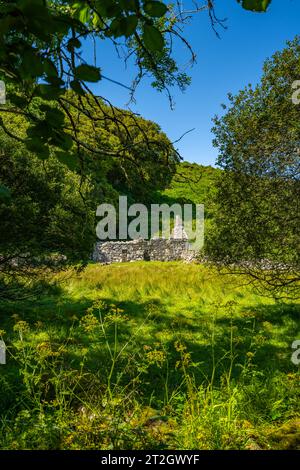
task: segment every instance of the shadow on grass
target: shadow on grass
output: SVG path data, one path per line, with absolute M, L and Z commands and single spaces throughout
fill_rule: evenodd
M 226 316 L 216 317 L 214 321 L 212 315 L 199 309 L 198 317 L 188 317 L 181 313 L 171 316 L 163 302 L 157 298 L 146 302 L 122 301 L 117 302 L 112 298 L 100 298 L 107 305 L 114 304 L 123 309 L 127 319 L 118 326 L 118 352 L 126 343 L 126 348 L 119 358 L 113 374 L 113 383 L 121 373 L 120 385 L 124 386 L 138 374 L 141 366 L 145 366 L 141 375 L 143 400 L 149 404 L 154 394 L 157 402 L 165 400 L 166 384 L 170 393 L 178 388 L 182 382 L 182 372 L 178 366 L 181 356 L 174 343 L 179 342 L 184 344 L 193 364 L 190 371 L 194 376 L 197 385 L 209 383 L 214 371 L 214 379 L 216 384 L 220 382 L 222 376 L 230 370 L 231 354 L 235 357 L 231 377 L 237 380 L 246 364 L 251 360 L 251 364 L 263 372 L 269 370 L 287 372 L 295 370 L 291 360 L 291 344 L 300 332 L 299 305 L 262 305 L 243 309 L 239 316 L 230 317 Z M 42 330 L 50 332 L 51 342 L 59 344 L 66 344 L 65 363 L 70 368 L 79 368 L 82 361 L 82 351 L 85 347 L 89 351 L 85 358 L 87 370 L 92 374 L 99 373 L 107 378 L 111 367 L 111 357 L 107 345 L 113 350 L 115 337 L 115 332 L 113 324 L 108 328 L 106 336 L 107 344 L 100 338 L 86 334 L 80 326 L 80 320 L 94 301 L 84 297 L 78 300 L 68 296 L 63 290 L 58 289 L 53 291 L 49 286 L 45 286 L 36 297 L 8 303 L 4 302 L 0 303 L 0 329 L 6 329 L 8 333 L 8 344 L 16 319 L 25 320 L 34 328 L 37 322 L 42 322 Z M 155 358 L 156 351 L 163 351 L 167 360 L 160 363 Z

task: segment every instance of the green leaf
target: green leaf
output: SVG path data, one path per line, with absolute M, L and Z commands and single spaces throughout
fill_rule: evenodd
M 38 55 L 36 50 L 32 48 L 33 49 L 27 49 L 22 52 L 22 62 L 20 66 L 19 71 L 23 79 L 38 77 L 42 75 L 44 71 L 44 67 L 42 58 Z
M 110 0 L 105 0 L 106 5 L 107 17 L 110 18 L 112 18 L 121 15 L 122 11 L 121 7 L 118 2 L 113 2 Z M 101 0 L 102 2 L 104 1 L 102 0 Z
M 28 128 L 26 132 L 29 137 L 33 139 L 44 140 L 48 139 L 52 136 L 53 132 L 51 126 L 49 126 L 49 124 L 44 118 Z
M 79 49 L 81 47 L 81 43 L 79 39 L 75 38 L 71 38 L 68 42 L 67 44 L 67 48 L 70 52 L 71 51 L 75 48 Z
M 8 98 L 9 101 L 14 105 L 20 108 L 27 108 L 25 107 L 29 104 L 28 103 L 27 99 L 21 96 L 14 93 L 9 93 Z
M 146 1 L 144 4 L 144 10 L 149 16 L 154 17 L 161 17 L 165 15 L 168 10 L 167 6 L 163 3 L 158 1 Z
M 80 80 L 90 82 L 98 82 L 101 78 L 100 68 L 85 64 L 81 64 L 80 66 L 76 67 L 74 74 L 77 80 Z
M 59 34 L 63 36 L 67 36 L 70 29 L 70 28 L 74 27 L 75 29 L 80 28 L 82 27 L 81 23 L 68 15 L 60 13 L 58 16 L 51 16 L 51 22 L 49 28 L 47 24 L 47 29 L 52 36 L 55 34 Z
M 139 7 L 139 3 L 138 0 L 119 0 L 119 3 L 123 10 L 128 11 L 137 11 Z
M 124 31 L 124 35 L 127 37 L 131 36 L 135 31 L 137 27 L 138 23 L 138 17 L 135 15 L 130 15 L 122 20 L 123 26 L 122 24 Z
M 112 8 L 113 8 L 115 12 L 119 13 L 120 11 L 120 6 L 122 2 L 119 0 L 118 4 L 115 0 L 94 0 L 95 6 L 95 10 L 100 13 L 100 15 L 104 17 L 108 17 L 108 11 Z M 132 0 L 123 0 L 127 2 L 129 1 L 130 2 Z
M 73 91 L 79 95 L 84 96 L 85 94 L 85 92 L 82 87 L 79 81 L 77 80 L 75 80 L 70 82 L 70 86 Z
M 45 118 L 47 122 L 51 127 L 60 128 L 64 123 L 65 116 L 63 112 L 57 109 L 53 108 L 46 110 Z
M 35 92 L 36 96 L 40 96 L 42 98 L 46 100 L 55 100 L 59 98 L 59 97 L 65 90 L 51 84 L 39 84 L 36 88 Z
M 78 162 L 75 156 L 72 154 L 65 152 L 56 152 L 55 155 L 58 160 L 63 164 L 67 166 L 69 169 L 73 171 L 74 170 L 78 167 Z
M 92 21 L 92 24 L 94 28 L 102 28 L 104 27 L 104 23 L 103 21 L 97 13 L 94 13 Z
M 107 9 L 109 5 L 104 1 L 102 0 L 95 0 L 95 10 L 102 18 L 106 18 L 108 16 L 107 13 Z
M 61 88 L 60 87 L 65 85 L 65 83 L 61 78 L 57 77 L 53 77 L 47 76 L 46 81 L 50 84 L 57 88 Z
M 143 30 L 143 40 L 146 47 L 151 51 L 162 51 L 162 50 L 164 46 L 164 39 L 162 35 L 159 30 L 155 27 L 154 26 L 145 24 Z
M 62 149 L 63 150 L 67 151 L 71 149 L 73 145 L 73 141 L 71 135 L 64 132 L 55 132 L 53 136 L 52 136 L 50 140 L 50 144 L 57 147 Z
M 20 0 L 16 3 L 18 3 L 18 9 L 22 11 L 22 13 L 32 21 L 37 17 L 43 18 L 43 17 L 48 19 L 49 15 L 49 11 L 43 0 Z
M 242 3 L 242 7 L 247 10 L 258 12 L 266 12 L 266 11 L 272 0 L 238 0 L 239 3 Z
M 58 77 L 58 73 L 57 69 L 55 65 L 50 59 L 46 58 L 45 60 L 44 58 L 43 69 L 44 67 L 44 72 L 48 78 L 51 77 L 51 78 Z
M 43 0 L 19 0 L 18 3 L 18 8 L 24 12 L 25 10 L 26 12 L 28 8 L 33 9 L 41 8 L 45 8 Z
M 109 31 L 108 31 L 107 35 L 112 36 L 116 38 L 122 36 L 123 34 L 121 19 L 122 18 L 115 18 L 111 23 L 109 27 Z
M 127 17 L 122 17 L 116 18 L 111 22 L 110 26 L 110 30 L 107 35 L 112 36 L 116 38 L 122 36 L 128 37 L 132 35 L 135 31 L 137 27 L 138 23 L 138 17 L 135 15 L 131 15 Z
M 30 138 L 25 141 L 26 148 L 31 152 L 35 154 L 39 159 L 44 160 L 48 159 L 50 154 L 48 146 L 44 145 L 38 138 Z
M 82 23 L 87 23 L 90 17 L 90 10 L 88 6 L 87 6 L 83 8 L 82 8 L 79 13 L 78 18 Z
M 72 8 L 73 9 L 75 18 L 79 19 L 80 22 L 84 24 L 88 22 L 90 18 L 90 8 L 86 3 L 82 1 L 83 2 L 78 2 L 73 5 Z
M 41 104 L 39 108 L 40 108 L 40 111 L 45 112 L 50 111 L 48 110 L 52 110 L 55 109 L 48 104 L 42 103 L 44 104 Z

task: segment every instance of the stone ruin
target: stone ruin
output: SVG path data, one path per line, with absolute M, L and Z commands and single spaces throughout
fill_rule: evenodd
M 142 238 L 129 241 L 109 241 L 97 242 L 92 257 L 93 261 L 105 264 L 134 261 L 171 261 L 184 260 L 188 262 L 193 261 L 196 257 L 196 253 L 190 249 L 188 238 L 179 215 L 176 217 L 175 225 L 170 238 L 154 238 L 147 240 Z

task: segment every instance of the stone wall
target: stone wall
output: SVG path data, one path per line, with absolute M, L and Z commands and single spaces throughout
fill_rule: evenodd
M 152 261 L 165 261 L 186 260 L 190 261 L 195 257 L 195 253 L 189 249 L 189 245 L 186 239 L 170 239 L 156 238 L 158 239 L 145 240 L 141 239 L 129 241 L 118 241 L 114 242 L 110 241 L 97 243 L 92 257 L 94 261 L 102 263 L 110 263 L 132 261 L 139 261 L 143 260 Z

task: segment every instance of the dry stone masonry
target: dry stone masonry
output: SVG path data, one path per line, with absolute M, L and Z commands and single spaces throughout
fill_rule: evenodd
M 99 242 L 96 244 L 92 258 L 96 262 L 107 264 L 119 262 L 138 261 L 169 261 L 184 260 L 189 262 L 196 258 L 196 253 L 190 249 L 187 235 L 180 219 L 176 217 L 175 225 L 170 239 L 162 238 L 153 238 L 149 240 L 139 239 L 128 241 L 109 241 Z

